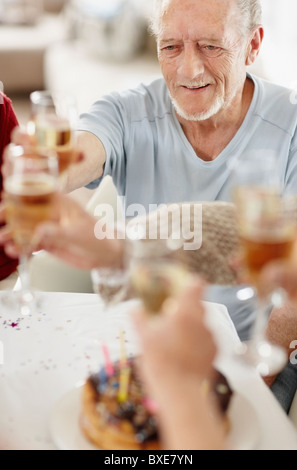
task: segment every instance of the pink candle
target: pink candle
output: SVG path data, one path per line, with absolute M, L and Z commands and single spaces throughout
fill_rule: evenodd
M 105 366 L 106 372 L 109 377 L 113 375 L 114 373 L 114 368 L 109 355 L 108 349 L 105 343 L 102 344 L 102 349 L 104 356 L 105 362 Z

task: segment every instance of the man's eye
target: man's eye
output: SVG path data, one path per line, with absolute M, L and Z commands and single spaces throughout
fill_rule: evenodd
M 221 51 L 221 48 L 216 46 L 210 45 L 204 45 L 206 46 L 201 46 L 200 49 L 207 57 L 215 57 L 219 55 Z
M 174 57 L 180 52 L 181 48 L 179 45 L 169 44 L 170 45 L 165 45 L 162 47 L 161 48 L 161 52 L 162 52 L 164 56 L 170 57 Z

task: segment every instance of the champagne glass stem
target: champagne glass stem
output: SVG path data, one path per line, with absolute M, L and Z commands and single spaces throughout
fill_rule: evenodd
M 266 303 L 262 300 L 258 300 L 257 306 L 256 309 L 256 313 L 254 323 L 252 329 L 252 338 L 255 340 L 260 340 L 265 338 L 266 334 L 266 329 L 268 313 L 269 306 L 265 304 Z
M 270 343 L 266 335 L 267 327 L 267 318 L 272 307 L 271 303 L 265 301 L 262 299 L 259 300 L 255 318 L 251 334 L 251 338 L 249 342 L 243 345 L 240 349 L 240 355 L 243 355 L 248 363 L 254 366 L 259 373 L 263 376 L 275 375 L 277 373 L 284 367 L 287 361 L 287 356 L 285 350 L 280 346 Z
M 19 300 L 21 313 L 24 315 L 29 315 L 35 307 L 34 302 L 34 296 L 31 290 L 30 285 L 29 264 L 29 260 L 30 256 L 24 253 L 20 255 L 19 272 L 21 284 L 21 290 Z

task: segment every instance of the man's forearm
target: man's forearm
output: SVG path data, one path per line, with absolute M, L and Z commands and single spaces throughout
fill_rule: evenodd
M 93 134 L 89 132 L 78 132 L 76 139 L 76 148 L 81 157 L 77 163 L 71 165 L 67 173 L 67 179 L 65 187 L 65 192 L 71 192 L 85 186 L 94 180 L 102 176 L 105 162 L 105 150 L 100 140 Z

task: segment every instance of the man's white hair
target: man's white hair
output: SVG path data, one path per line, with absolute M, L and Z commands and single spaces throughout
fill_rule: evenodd
M 242 26 L 247 34 L 249 32 L 257 25 L 261 24 L 262 18 L 262 13 L 261 0 L 236 0 L 238 4 L 242 16 L 243 24 L 244 25 L 240 25 L 241 31 L 242 33 Z M 160 26 L 161 20 L 165 12 L 171 1 L 172 0 L 155 0 L 154 11 L 150 23 L 150 30 L 154 36 L 158 37 L 160 30 Z

